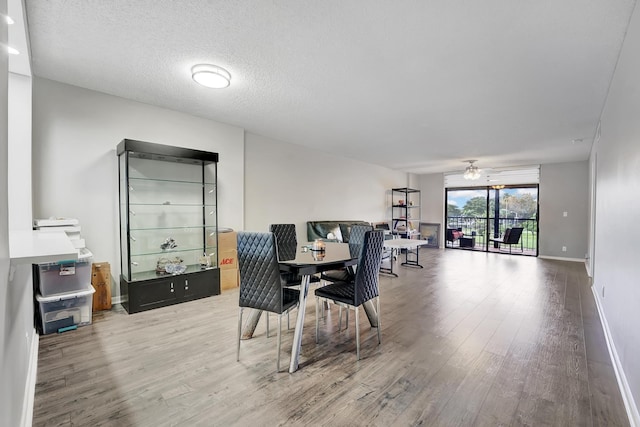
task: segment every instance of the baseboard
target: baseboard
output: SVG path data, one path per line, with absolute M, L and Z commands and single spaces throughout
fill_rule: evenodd
M 33 411 L 35 399 L 35 390 L 37 373 L 39 341 L 39 336 L 33 328 L 32 331 L 32 336 L 29 357 L 29 361 L 25 391 L 25 394 L 23 400 L 23 407 L 20 426 L 24 427 L 31 427 L 33 419 Z
M 113 296 L 111 300 L 112 301 L 112 305 L 119 304 L 122 302 L 122 297 L 118 295 L 119 296 Z
M 562 261 L 579 262 L 585 262 L 585 258 L 576 258 L 560 257 L 541 255 L 537 257 L 543 259 L 558 260 Z
M 598 293 L 595 286 L 591 286 L 592 290 L 600 318 L 609 352 L 623 400 L 627 413 L 631 427 L 640 427 L 640 416 L 627 380 L 615 347 L 601 303 Z

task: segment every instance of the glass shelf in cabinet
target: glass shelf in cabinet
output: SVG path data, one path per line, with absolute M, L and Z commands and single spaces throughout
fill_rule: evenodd
M 164 227 L 158 227 L 142 228 L 138 227 L 134 228 L 130 228 L 130 231 L 144 231 L 165 230 L 176 230 L 197 229 L 201 229 L 205 227 L 205 225 L 201 224 L 203 225 L 184 226 Z
M 170 255 L 174 253 L 189 252 L 197 252 L 201 254 L 204 252 L 201 246 L 196 248 L 188 248 L 178 249 L 164 250 L 166 251 L 161 250 L 157 250 L 141 253 L 132 253 L 131 256 L 132 260 L 135 257 L 140 257 L 160 255 Z
M 212 206 L 216 206 L 214 205 L 204 205 L 200 203 L 178 203 L 165 202 L 161 203 L 130 203 L 130 206 L 165 206 L 169 207 L 173 206 L 178 207 L 193 207 Z
M 134 177 L 130 176 L 128 181 L 151 182 L 164 182 L 173 183 L 194 184 L 199 186 L 203 185 L 202 181 L 197 181 L 177 180 L 153 178 Z

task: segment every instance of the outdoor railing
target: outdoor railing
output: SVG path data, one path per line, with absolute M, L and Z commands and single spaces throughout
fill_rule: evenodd
M 481 247 L 484 248 L 486 243 L 489 238 L 501 238 L 507 228 L 522 227 L 523 231 L 521 239 L 524 250 L 535 251 L 537 248 L 537 219 L 533 218 L 498 218 L 498 233 L 494 233 L 494 218 L 484 218 L 459 216 L 457 217 L 447 217 L 447 228 L 461 229 L 466 237 L 475 236 L 475 248 Z M 487 228 L 487 221 L 490 226 Z M 489 234 L 487 235 L 487 229 Z

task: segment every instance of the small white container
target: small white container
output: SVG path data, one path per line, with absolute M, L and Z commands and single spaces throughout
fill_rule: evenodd
M 50 296 L 84 290 L 91 282 L 91 267 L 93 256 L 88 249 L 84 248 L 79 250 L 78 260 L 62 261 L 51 263 L 47 263 L 37 264 L 36 269 L 38 288 L 42 296 Z
M 59 329 L 71 326 L 82 326 L 92 323 L 92 314 L 93 294 L 95 290 L 91 285 L 87 285 L 84 289 L 78 292 L 45 297 L 40 294 L 36 294 L 36 299 L 39 303 L 42 332 L 44 334 L 56 333 Z

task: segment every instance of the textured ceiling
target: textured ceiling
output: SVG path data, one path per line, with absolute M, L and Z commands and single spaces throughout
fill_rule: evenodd
M 464 1 L 310 0 L 184 1 L 162 0 L 25 0 L 34 75 L 200 116 L 241 127 L 250 132 L 279 140 L 308 146 L 415 174 L 461 170 L 465 159 L 478 159 L 478 167 L 497 167 L 587 159 L 635 0 L 508 0 Z M 190 66 L 205 62 L 221 66 L 232 72 L 232 86 L 223 90 L 204 89 L 190 78 Z

